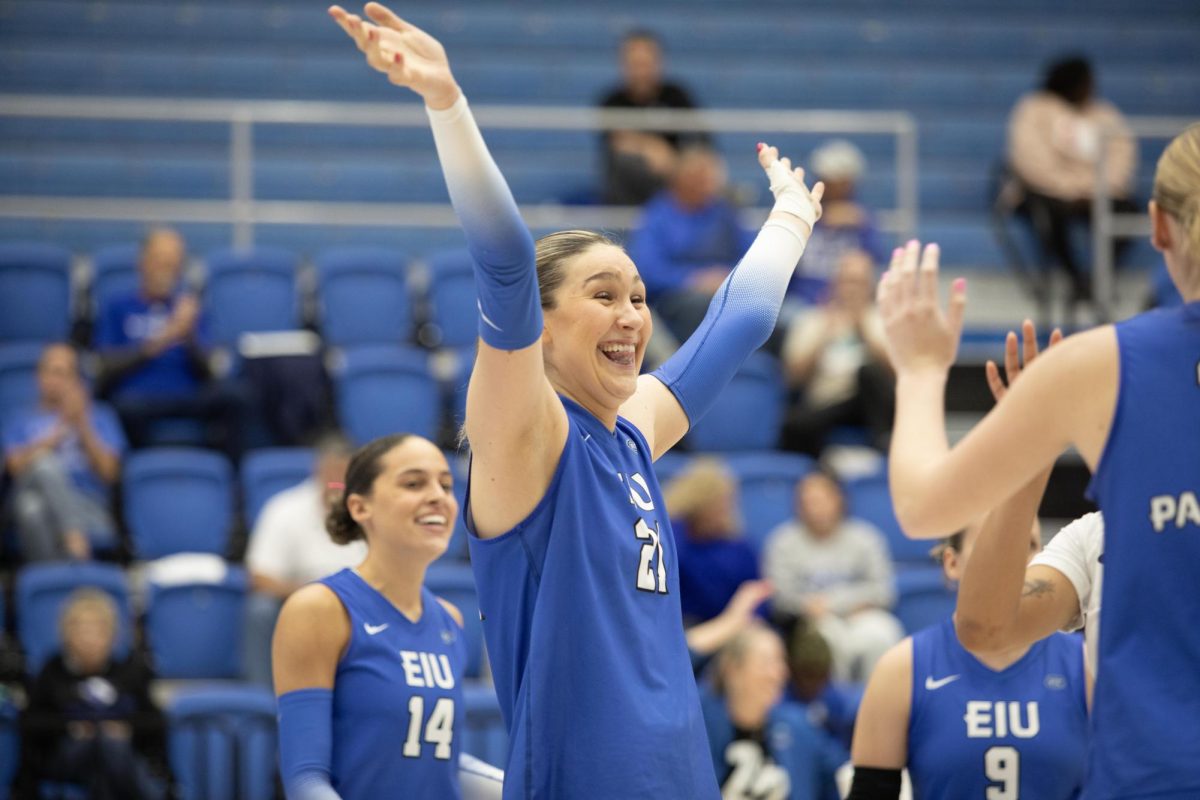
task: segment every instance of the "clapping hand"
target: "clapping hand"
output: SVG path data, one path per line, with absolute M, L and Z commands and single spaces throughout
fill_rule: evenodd
M 365 13 L 371 22 L 349 13 L 339 6 L 330 6 L 329 13 L 342 29 L 353 39 L 371 67 L 386 74 L 391 83 L 411 89 L 422 97 L 428 107 L 435 110 L 448 108 L 455 103 L 461 93 L 452 74 L 444 48 L 433 36 L 402 19 L 381 4 L 372 2 L 365 5 Z

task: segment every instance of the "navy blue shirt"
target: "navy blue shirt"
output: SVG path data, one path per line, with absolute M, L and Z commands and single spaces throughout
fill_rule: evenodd
M 715 617 L 722 611 L 742 583 L 759 577 L 757 558 L 752 547 L 742 539 L 695 540 L 691 538 L 686 523 L 676 520 L 672 522 L 678 551 L 681 605 L 684 618 L 701 622 Z
M 95 335 L 95 346 L 98 351 L 117 350 L 139 345 L 160 333 L 169 320 L 180 295 L 164 300 L 147 301 L 138 291 L 129 294 L 115 296 L 101 309 Z M 181 343 L 165 350 L 157 356 L 120 379 L 115 389 L 116 393 L 168 396 L 186 395 L 197 390 L 202 382 L 201 376 L 196 374 L 186 347 Z M 197 324 L 196 332 L 199 343 L 203 343 L 204 317 Z

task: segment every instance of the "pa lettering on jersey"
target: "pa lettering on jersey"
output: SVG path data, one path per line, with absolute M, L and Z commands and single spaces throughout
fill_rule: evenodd
M 1155 532 L 1161 533 L 1168 525 L 1180 530 L 1187 525 L 1200 526 L 1200 502 L 1193 491 L 1185 491 L 1177 497 L 1168 494 L 1152 497 L 1150 501 L 1150 520 Z
M 407 686 L 418 688 L 428 688 L 453 689 L 456 683 L 447 655 L 401 650 L 399 652 Z
M 1036 737 L 1040 730 L 1040 721 L 1037 701 L 1030 701 L 1023 704 L 1018 701 L 967 701 L 964 718 L 968 738 L 992 738 L 1001 739 L 1009 736 L 1025 739 Z

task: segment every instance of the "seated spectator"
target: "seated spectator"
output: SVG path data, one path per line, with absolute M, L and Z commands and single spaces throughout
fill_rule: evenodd
M 737 509 L 737 480 L 717 459 L 699 458 L 664 488 L 664 496 L 676 541 L 681 603 L 685 625 L 708 620 L 720 614 L 743 582 L 758 579 L 757 557 L 752 547 L 741 538 L 741 523 Z
M 787 698 L 805 709 L 809 720 L 847 751 L 850 747 L 856 713 L 862 693 L 862 684 L 839 683 L 832 680 L 833 658 L 832 650 L 821 634 L 801 617 L 786 634 L 789 670 L 791 677 Z
M 344 545 L 335 544 L 326 532 L 325 519 L 330 507 L 331 485 L 336 486 L 331 496 L 337 496 L 337 485 L 343 483 L 353 446 L 342 434 L 327 434 L 316 443 L 313 475 L 301 483 L 270 498 L 264 506 L 252 531 L 245 561 L 253 592 L 247 600 L 243 641 L 244 679 L 271 686 L 271 642 L 276 620 L 283 602 L 291 593 L 305 584 L 361 562 L 366 554 L 366 543 L 359 541 Z
M 35 787 L 43 780 L 83 786 L 86 797 L 98 800 L 156 800 L 167 796 L 164 717 L 149 696 L 152 673 L 138 656 L 113 657 L 119 615 L 112 599 L 99 589 L 80 589 L 70 596 L 59 619 L 63 650 L 46 663 L 28 689 L 28 703 L 21 719 L 23 784 L 31 789 L 28 796 L 39 797 Z
M 1104 148 L 1107 189 L 1114 211 L 1129 212 L 1137 210 L 1131 196 L 1136 164 L 1136 143 L 1123 117 L 1114 105 L 1096 97 L 1092 68 L 1086 59 L 1075 57 L 1059 61 L 1048 68 L 1042 88 L 1019 99 L 1008 121 L 1008 158 L 1010 168 L 1024 190 L 1024 201 L 1017 211 L 1029 217 L 1046 256 L 1066 271 L 1072 283 L 1072 301 L 1091 300 L 1090 277 L 1070 243 L 1071 223 L 1089 221 L 1103 131 L 1114 133 Z
M 797 316 L 789 326 L 782 350 L 782 364 L 786 381 L 793 396 L 783 425 L 781 447 L 819 457 L 829 434 L 836 427 L 850 425 L 867 427 L 872 445 L 886 451 L 894 412 L 894 380 L 886 350 L 882 324 L 874 304 L 874 268 L 868 253 L 854 249 L 842 255 L 826 302 Z
M 724 164 L 716 152 L 704 145 L 692 145 L 681 153 L 667 189 L 655 196 L 645 207 L 629 244 L 629 254 L 637 265 L 652 306 L 678 340 L 684 341 L 702 321 L 712 296 L 752 242 L 754 234 L 741 226 L 737 208 L 723 196 L 727 182 Z
M 846 517 L 845 500 L 840 483 L 832 476 L 818 470 L 798 483 L 796 493 L 796 518 L 777 527 L 767 539 L 763 554 L 763 572 L 775 588 L 774 606 L 777 611 L 806 617 L 833 650 L 834 676 L 840 680 L 864 680 L 879 657 L 902 637 L 904 631 L 896 618 L 887 611 L 896 599 L 891 561 L 883 535 L 867 523 Z
M 604 203 L 619 205 L 641 205 L 663 187 L 668 176 L 674 171 L 676 158 L 681 143 L 706 139 L 696 134 L 625 130 L 613 130 L 603 137 Z M 630 31 L 622 40 L 620 51 L 621 84 L 608 92 L 600 102 L 601 107 L 621 109 L 694 108 L 694 103 L 686 90 L 678 84 L 663 80 L 662 45 L 657 36 L 649 30 Z
M 209 369 L 204 332 L 204 321 L 197 297 L 180 285 L 186 254 L 184 242 L 177 232 L 169 229 L 156 229 L 145 237 L 138 262 L 139 288 L 130 294 L 114 296 L 100 310 L 94 345 L 100 354 L 105 391 L 120 415 L 133 446 L 140 447 L 153 443 L 155 424 L 164 419 L 192 418 L 204 424 L 206 445 L 223 450 L 233 458 L 240 457 L 240 400 L 229 388 L 213 380 Z
M 882 261 L 887 255 L 872 215 L 856 198 L 857 186 L 866 169 L 866 159 L 855 145 L 845 140 L 831 140 L 815 150 L 810 157 L 809 166 L 814 179 L 825 183 L 820 224 L 816 226 L 801 258 L 796 274 L 789 288 L 789 306 L 798 306 L 797 300 L 807 304 L 822 302 L 842 260 L 849 251 L 864 251 L 875 261 Z
M 116 527 L 111 511 L 110 487 L 117 481 L 126 441 L 116 414 L 106 405 L 92 402 L 87 385 L 79 373 L 78 356 L 70 345 L 55 342 L 43 350 L 37 368 L 38 405 L 13 414 L 3 428 L 3 443 L 6 468 L 14 480 L 14 510 L 22 555 L 26 562 L 70 558 L 85 559 L 91 557 L 92 541 L 115 543 Z
M 735 636 L 718 654 L 713 690 L 702 693 L 702 707 L 718 781 L 726 798 L 822 798 L 833 789 L 833 775 L 846 758 L 846 754 L 812 726 L 802 708 L 783 699 L 788 677 L 783 644 L 777 633 L 760 623 L 752 623 Z

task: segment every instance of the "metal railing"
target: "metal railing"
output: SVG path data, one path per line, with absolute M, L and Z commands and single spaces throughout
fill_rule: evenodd
M 0 95 L 0 117 L 218 123 L 229 124 L 230 199 L 224 200 L 0 195 L 0 218 L 232 224 L 234 245 L 251 245 L 256 225 L 311 224 L 342 226 L 457 227 L 458 222 L 449 204 L 323 202 L 256 200 L 254 194 L 254 125 L 285 124 L 424 128 L 429 122 L 419 103 L 376 104 L 317 102 L 102 98 Z M 878 212 L 881 228 L 908 237 L 916 234 L 918 209 L 918 153 L 916 120 L 906 112 L 719 110 L 636 110 L 565 107 L 483 105 L 473 109 L 485 134 L 488 129 L 558 130 L 581 131 L 624 130 L 778 133 L 865 134 L 895 137 L 896 207 Z M 534 228 L 630 228 L 637 216 L 635 207 L 540 204 L 522 207 L 525 222 Z
M 1113 321 L 1114 258 L 1113 253 L 1114 240 L 1119 237 L 1150 236 L 1150 224 L 1147 212 L 1117 214 L 1113 211 L 1106 172 L 1107 148 L 1110 142 L 1121 134 L 1117 131 L 1101 131 L 1095 171 L 1095 189 L 1092 201 L 1092 225 L 1091 229 L 1093 268 L 1093 296 L 1097 316 L 1100 322 Z M 1187 117 L 1131 117 L 1126 119 L 1129 130 L 1136 138 L 1172 139 L 1198 120 Z

